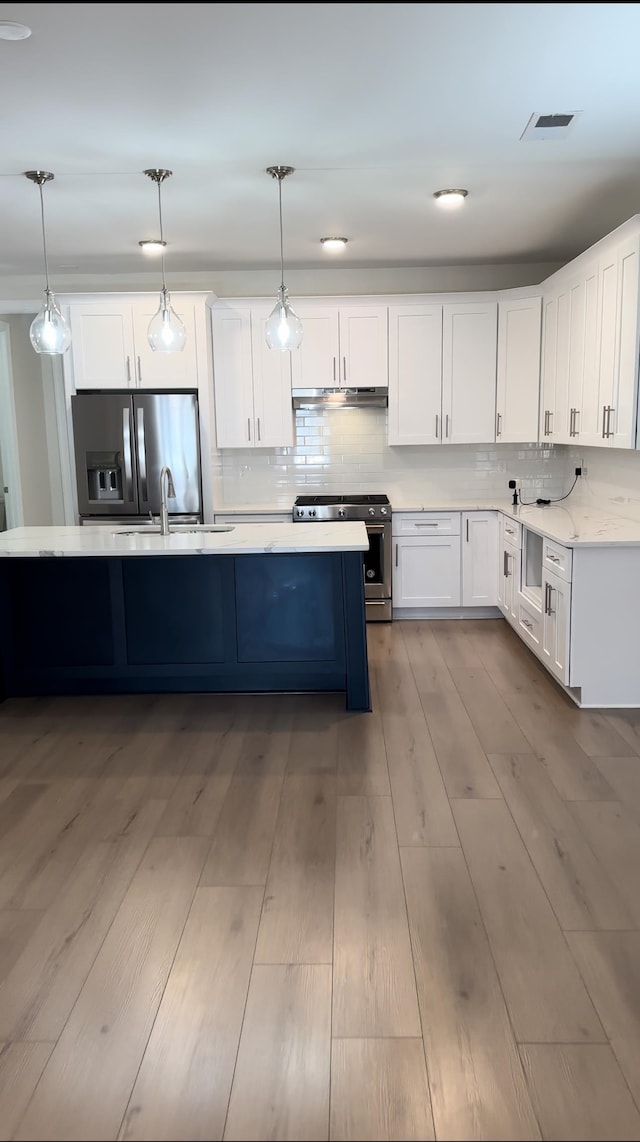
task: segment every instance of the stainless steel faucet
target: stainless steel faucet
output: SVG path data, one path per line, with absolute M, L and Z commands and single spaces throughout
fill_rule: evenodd
M 175 489 L 171 469 L 167 466 L 163 466 L 160 475 L 161 513 L 160 521 L 161 527 L 161 535 L 165 536 L 170 534 L 168 509 L 167 502 L 167 498 L 175 498 Z

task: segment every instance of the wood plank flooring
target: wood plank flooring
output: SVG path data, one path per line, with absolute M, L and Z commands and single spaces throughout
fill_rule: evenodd
M 440 621 L 368 625 L 373 713 L 347 713 L 341 695 L 226 696 L 184 695 L 10 700 L 0 706 L 0 1140 L 323 1140 L 353 1142 L 380 1140 L 638 1139 L 640 1131 L 640 711 L 579 711 L 502 620 Z

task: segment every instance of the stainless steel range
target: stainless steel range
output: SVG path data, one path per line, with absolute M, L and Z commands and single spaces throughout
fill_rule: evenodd
M 363 553 L 363 570 L 365 594 L 365 609 L 367 621 L 391 621 L 392 614 L 391 506 L 387 495 L 336 495 L 300 496 L 296 498 L 293 510 L 293 522 L 321 522 L 349 520 L 361 520 L 365 522 L 369 543 L 369 550 Z

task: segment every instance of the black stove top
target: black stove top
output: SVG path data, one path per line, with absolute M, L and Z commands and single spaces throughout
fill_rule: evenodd
M 302 495 L 297 497 L 294 506 L 298 507 L 321 506 L 327 506 L 343 504 L 348 505 L 389 505 L 389 498 L 385 495 L 367 495 L 353 494 L 351 495 L 326 495 L 308 496 Z

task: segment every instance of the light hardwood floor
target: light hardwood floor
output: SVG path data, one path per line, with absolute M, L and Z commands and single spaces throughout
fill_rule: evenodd
M 227 696 L 189 695 L 11 700 L 0 706 L 0 1139 L 290 1140 L 640 1139 L 640 711 L 580 711 L 569 701 L 503 621 L 442 621 L 369 625 L 373 713 L 348 714 L 339 695 Z

